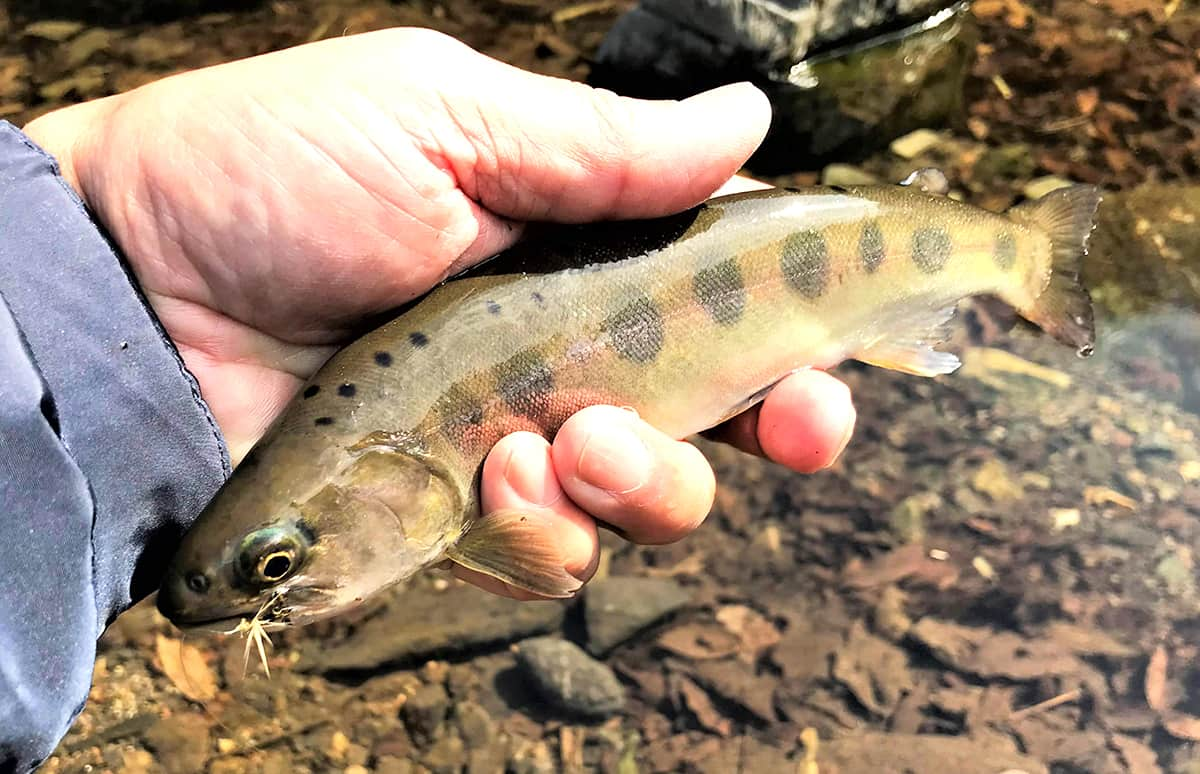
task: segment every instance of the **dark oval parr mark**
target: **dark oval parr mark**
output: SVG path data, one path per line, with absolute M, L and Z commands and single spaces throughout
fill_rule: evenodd
M 865 224 L 860 234 L 858 247 L 860 259 L 866 271 L 873 274 L 883 262 L 885 255 L 884 237 L 881 227 L 877 221 L 872 220 Z
M 341 384 L 337 389 L 339 396 L 348 398 L 356 396 L 356 386 L 349 382 Z
M 918 229 L 913 232 L 911 249 L 912 253 L 912 259 L 919 269 L 926 273 L 934 273 L 940 271 L 948 262 L 952 249 L 951 238 L 945 229 L 938 227 L 927 227 Z
M 656 358 L 662 347 L 664 336 L 664 331 L 662 315 L 656 305 L 647 297 L 640 295 L 610 317 L 604 324 L 604 329 L 611 338 L 613 347 L 621 357 L 639 363 L 648 363 Z
M 375 363 L 381 367 L 387 368 L 391 366 L 393 361 L 392 355 L 387 352 L 381 351 L 375 353 L 374 358 Z
M 314 424 L 318 426 L 328 426 L 334 424 L 334 421 L 332 417 L 326 417 L 319 417 L 314 420 Z
M 524 350 L 496 367 L 497 391 L 508 407 L 515 413 L 532 417 L 543 412 L 554 384 L 552 370 L 535 350 Z
M 693 291 L 697 301 L 714 321 L 722 325 L 732 325 L 740 319 L 745 309 L 747 293 L 738 263 L 735 258 L 729 258 L 713 266 L 700 269 L 693 277 Z
M 824 293 L 828 281 L 829 265 L 826 241 L 821 233 L 812 228 L 794 233 L 784 241 L 780 263 L 785 280 L 790 287 L 810 299 L 815 299 Z
M 320 387 L 317 385 L 311 385 L 303 391 L 302 395 L 304 399 L 309 399 L 317 395 L 320 391 Z
M 417 348 L 424 348 L 429 342 L 429 338 L 425 333 L 417 331 L 409 333 L 408 337 L 411 344 Z

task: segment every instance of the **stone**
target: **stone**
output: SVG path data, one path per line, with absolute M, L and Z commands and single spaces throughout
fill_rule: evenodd
M 949 735 L 866 732 L 821 743 L 818 756 L 822 770 L 853 772 L 903 771 L 926 774 L 938 772 L 953 772 L 957 774 L 996 774 L 1010 770 L 1036 774 L 1048 774 L 1047 767 L 1035 759 L 1014 751 L 988 739 L 974 739 Z
M 472 749 L 485 747 L 490 744 L 495 736 L 495 725 L 486 709 L 474 701 L 464 701 L 455 705 L 454 714 L 461 736 L 467 747 Z
M 518 666 L 542 696 L 562 710 L 575 715 L 592 718 L 606 717 L 620 710 L 625 700 L 625 690 L 611 669 L 593 658 L 573 643 L 556 637 L 539 637 L 520 643 L 517 655 Z
M 486 651 L 531 636 L 560 629 L 565 613 L 565 604 L 555 601 L 523 602 L 490 594 L 471 586 L 455 584 L 440 592 L 428 587 L 407 589 L 395 595 L 386 609 L 357 628 L 349 638 L 333 646 L 313 645 L 303 652 L 297 668 L 302 671 L 330 672 L 375 670 L 384 665 L 418 664 L 436 656 Z
M 668 579 L 616 576 L 593 581 L 586 589 L 583 602 L 588 651 L 598 657 L 602 657 L 640 632 L 687 604 L 690 599 L 689 593 L 675 582 Z
M 1038 199 L 1055 190 L 1072 185 L 1072 181 L 1056 176 L 1044 176 L 1032 180 L 1027 183 L 1022 190 L 1023 194 L 1030 199 Z
M 438 740 L 430 749 L 422 759 L 423 764 L 436 774 L 459 774 L 467 762 L 467 754 L 462 739 L 452 734 L 447 734 Z
M 889 147 L 892 153 L 907 160 L 911 160 L 932 149 L 943 142 L 943 136 L 934 130 L 924 128 L 916 130 L 894 140 Z
M 209 725 L 203 718 L 192 715 L 178 714 L 161 719 L 148 729 L 144 736 L 144 743 L 155 755 L 156 760 L 168 774 L 187 774 L 202 770 L 212 748 Z
M 821 185 L 830 186 L 858 186 L 877 185 L 880 181 L 876 176 L 858 167 L 849 164 L 836 163 L 826 166 L 821 172 Z
M 413 742 L 422 747 L 430 745 L 440 735 L 450 704 L 449 696 L 440 684 L 424 685 L 408 698 L 401 710 L 401 716 Z

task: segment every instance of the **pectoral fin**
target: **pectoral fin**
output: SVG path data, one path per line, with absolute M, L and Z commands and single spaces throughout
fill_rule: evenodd
M 543 522 L 520 510 L 500 510 L 479 519 L 446 555 L 455 563 L 540 595 L 561 598 L 570 597 L 583 586 L 581 581 L 565 571 L 562 553 L 547 533 Z
M 920 376 L 933 376 L 950 373 L 958 369 L 962 362 L 952 353 L 938 351 L 933 347 L 948 337 L 948 323 L 955 311 L 954 306 L 921 316 L 895 333 L 877 341 L 861 352 L 854 355 L 855 359 L 876 366 Z

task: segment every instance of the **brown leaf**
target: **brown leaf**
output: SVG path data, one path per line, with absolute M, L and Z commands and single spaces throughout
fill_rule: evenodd
M 678 655 L 695 660 L 722 658 L 737 652 L 740 644 L 738 637 L 720 625 L 708 623 L 694 623 L 677 627 L 664 632 L 658 639 L 658 646 Z
M 716 619 L 740 640 L 739 658 L 750 663 L 754 662 L 763 651 L 779 642 L 781 634 L 767 618 L 753 609 L 743 605 L 725 605 L 716 612 Z
M 1120 642 L 1104 631 L 1073 623 L 1058 620 L 1047 626 L 1043 633 L 1045 637 L 1059 644 L 1074 653 L 1082 655 L 1100 655 L 1118 658 L 1128 658 L 1138 654 L 1137 650 Z
M 1167 672 L 1167 654 L 1163 646 L 1159 645 L 1155 650 L 1150 659 L 1147 668 L 1145 678 L 1145 694 L 1148 706 L 1157 711 L 1161 712 L 1167 709 L 1166 692 Z
M 928 555 L 923 545 L 915 543 L 903 546 L 864 563 L 856 560 L 848 563 L 843 572 L 844 582 L 853 589 L 866 589 L 891 584 L 910 577 L 924 581 L 938 588 L 946 588 L 957 580 L 959 572 L 957 567 L 950 562 L 933 560 Z
M 1163 717 L 1162 723 L 1165 730 L 1176 738 L 1200 742 L 1200 718 L 1182 713 L 1173 712 Z
M 200 702 L 211 700 L 217 693 L 217 682 L 214 674 L 200 650 L 179 640 L 169 638 L 159 634 L 156 638 L 156 651 L 163 672 L 177 689 L 189 700 Z
M 863 707 L 875 715 L 885 717 L 889 716 L 904 693 L 913 688 L 915 682 L 908 668 L 908 659 L 905 651 L 867 632 L 860 622 L 856 621 L 844 646 L 835 652 L 832 674 L 834 678 L 849 690 Z
M 688 678 L 680 677 L 676 686 L 684 706 L 694 715 L 701 726 L 722 736 L 729 736 L 732 730 L 732 723 L 715 709 L 707 693 Z
M 1130 774 L 1162 774 L 1162 770 L 1157 763 L 1157 756 L 1150 747 L 1134 738 L 1114 733 L 1110 739 L 1110 746 L 1122 756 Z

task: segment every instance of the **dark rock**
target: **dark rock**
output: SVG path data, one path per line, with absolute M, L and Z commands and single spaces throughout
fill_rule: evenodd
M 401 715 L 411 738 L 415 744 L 422 747 L 427 746 L 440 736 L 450 703 L 449 696 L 440 684 L 425 685 L 410 696 L 401 709 Z
M 587 653 L 574 644 L 556 637 L 541 637 L 521 642 L 518 652 L 518 664 L 542 695 L 562 710 L 585 717 L 605 717 L 620 710 L 625 701 L 625 690 L 610 668 L 590 657 Z
M 169 774 L 187 774 L 202 770 L 211 750 L 211 744 L 208 724 L 201 718 L 189 715 L 174 715 L 160 720 L 147 730 L 144 736 L 145 746 L 155 753 L 156 759 Z
M 592 582 L 587 588 L 583 599 L 588 651 L 599 658 L 638 633 L 688 603 L 690 596 L 688 592 L 672 580 L 636 577 L 610 577 Z
M 298 670 L 323 672 L 372 670 L 387 664 L 409 664 L 422 662 L 434 656 L 486 650 L 533 635 L 550 632 L 560 627 L 566 611 L 562 602 L 522 602 L 497 596 L 467 585 L 453 585 L 441 593 L 425 587 L 398 592 L 383 612 L 365 622 L 346 640 L 334 646 L 313 645 L 304 653 Z

